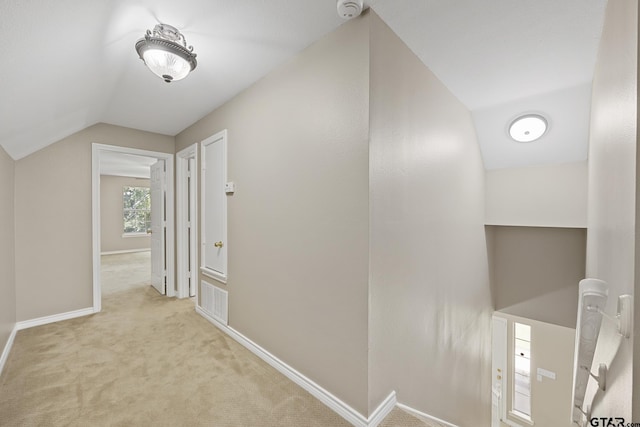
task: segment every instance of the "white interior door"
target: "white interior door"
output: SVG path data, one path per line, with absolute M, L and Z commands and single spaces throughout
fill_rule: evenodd
M 166 213 L 165 188 L 165 164 L 164 160 L 160 160 L 152 165 L 150 173 L 151 179 L 150 186 L 151 184 L 151 284 L 161 294 L 166 294 L 166 272 L 165 239 Z
M 177 169 L 176 184 L 177 198 L 176 215 L 177 223 L 177 293 L 179 298 L 195 297 L 198 271 L 197 250 L 197 214 L 196 210 L 197 196 L 197 144 L 193 144 L 177 153 L 176 162 Z
M 222 131 L 202 142 L 202 206 L 203 212 L 201 224 L 202 230 L 202 272 L 226 284 L 227 272 L 226 209 L 226 195 L 225 191 L 226 177 L 226 131 Z

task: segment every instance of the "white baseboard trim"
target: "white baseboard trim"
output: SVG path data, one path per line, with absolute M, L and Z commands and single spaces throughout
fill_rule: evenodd
M 393 410 L 397 403 L 395 391 L 392 391 L 387 397 L 373 412 L 368 419 L 368 427 L 377 427 L 389 414 Z
M 151 248 L 145 248 L 141 249 L 133 249 L 127 250 L 109 251 L 101 252 L 100 255 L 108 255 L 123 254 L 130 253 L 145 252 L 149 252 Z
M 2 372 L 5 364 L 7 360 L 13 344 L 18 329 L 15 325 L 5 345 L 2 353 L 0 357 L 0 375 Z
M 449 427 L 459 427 L 455 425 L 425 413 L 419 411 L 401 403 L 397 403 L 397 407 L 419 418 L 422 418 L 436 422 L 444 426 Z
M 88 308 L 82 309 L 54 315 L 46 316 L 29 320 L 17 322 L 16 327 L 17 330 L 21 330 L 33 327 L 75 318 L 84 316 L 94 314 L 94 310 L 92 306 Z
M 392 392 L 385 400 L 372 414 L 368 419 L 344 402 L 316 383 L 285 363 L 251 340 L 232 328 L 219 322 L 196 304 L 196 312 L 206 319 L 215 326 L 291 380 L 304 389 L 351 424 L 357 427 L 376 427 L 380 422 L 394 407 L 396 402 L 395 392 Z

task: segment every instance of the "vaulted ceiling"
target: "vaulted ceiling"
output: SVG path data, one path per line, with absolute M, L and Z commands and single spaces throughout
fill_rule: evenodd
M 335 0 L 185 0 L 176 3 L 166 0 L 56 0 L 2 0 L 0 7 L 0 57 L 0 144 L 16 160 L 99 121 L 170 135 L 177 134 L 325 34 L 345 23 L 337 14 Z M 606 0 L 365 0 L 365 5 L 371 7 L 472 112 L 485 164 L 488 169 L 586 160 L 590 101 L 590 91 Z M 159 21 L 178 27 L 198 54 L 198 68 L 183 81 L 167 84 L 147 71 L 135 53 L 134 43 Z M 526 144 L 511 142 L 506 131 L 509 120 L 525 112 L 540 112 L 546 115 L 551 127 L 539 142 Z

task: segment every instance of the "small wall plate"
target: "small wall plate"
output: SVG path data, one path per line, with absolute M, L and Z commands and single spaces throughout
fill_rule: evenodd
M 225 185 L 225 193 L 228 194 L 233 194 L 235 191 L 235 186 L 234 182 L 227 182 Z

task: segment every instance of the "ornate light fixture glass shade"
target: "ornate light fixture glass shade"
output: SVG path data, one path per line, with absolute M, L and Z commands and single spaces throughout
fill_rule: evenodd
M 163 79 L 167 83 L 183 79 L 197 66 L 196 55 L 193 51 L 193 46 L 187 46 L 185 38 L 175 27 L 165 24 L 159 24 L 154 27 L 153 31 L 147 30 L 145 37 L 137 41 L 135 47 L 138 54 L 148 68 L 155 74 Z

